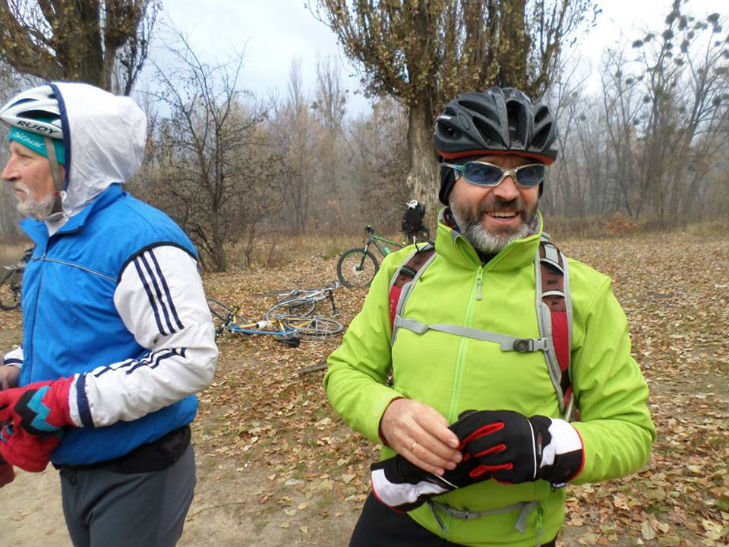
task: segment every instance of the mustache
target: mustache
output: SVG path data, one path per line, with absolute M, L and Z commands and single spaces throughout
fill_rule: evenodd
M 526 220 L 527 211 L 524 202 L 519 197 L 509 200 L 505 200 L 499 197 L 493 197 L 479 203 L 477 210 L 478 216 L 480 218 L 484 215 L 489 213 L 508 212 L 515 212 L 525 220 Z

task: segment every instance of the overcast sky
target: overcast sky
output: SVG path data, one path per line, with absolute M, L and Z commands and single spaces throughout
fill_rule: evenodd
M 207 63 L 228 61 L 233 50 L 246 53 L 239 85 L 251 90 L 260 98 L 275 93 L 283 97 L 286 92 L 291 64 L 294 57 L 301 60 L 303 81 L 306 89 L 313 89 L 316 77 L 315 69 L 318 58 L 334 56 L 342 63 L 346 87 L 351 91 L 358 89 L 359 78 L 338 47 L 335 36 L 325 25 L 314 18 L 301 0 L 166 0 L 160 21 L 171 23 L 186 34 L 194 50 Z M 673 0 L 603 0 L 598 2 L 603 10 L 598 27 L 581 40 L 579 46 L 580 54 L 590 60 L 593 72 L 599 68 L 599 55 L 605 48 L 618 42 L 629 43 L 641 35 L 640 30 L 649 29 L 660 30 Z M 725 0 L 690 0 L 684 11 L 702 18 L 713 11 L 719 11 L 722 16 L 729 16 L 729 3 Z M 351 110 L 366 110 L 366 101 L 360 96 L 350 99 Z

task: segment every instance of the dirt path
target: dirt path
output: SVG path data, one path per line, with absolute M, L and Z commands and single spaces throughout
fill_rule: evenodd
M 269 507 L 258 502 L 269 481 L 266 476 L 266 470 L 253 468 L 237 469 L 231 467 L 225 462 L 219 465 L 211 465 L 203 461 L 199 468 L 196 495 L 188 515 L 180 546 L 196 546 L 205 545 L 228 546 L 253 545 L 262 546 L 303 545 L 322 546 L 347 544 L 359 507 L 351 502 L 337 507 L 326 494 L 320 499 L 309 498 L 288 487 L 290 501 L 285 507 Z M 63 547 L 72 545 L 64 523 L 60 498 L 60 484 L 56 471 L 50 467 L 41 474 L 34 474 L 18 471 L 15 481 L 0 490 L 0 513 L 3 523 L 0 533 L 0 546 L 25 546 L 48 545 Z

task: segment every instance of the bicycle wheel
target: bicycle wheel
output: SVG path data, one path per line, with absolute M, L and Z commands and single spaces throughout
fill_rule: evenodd
M 310 315 L 316 307 L 316 301 L 305 299 L 294 299 L 280 302 L 271 307 L 265 314 L 265 318 L 269 320 L 274 319 L 285 319 L 291 317 L 302 317 Z
M 289 318 L 284 321 L 290 327 L 294 328 L 302 339 L 319 339 L 331 336 L 340 333 L 344 328 L 342 324 L 335 320 L 330 318 L 318 316 L 311 317 Z
M 348 288 L 353 288 L 368 287 L 378 270 L 379 266 L 377 259 L 370 251 L 365 251 L 362 249 L 351 249 L 342 254 L 337 264 L 337 275 L 341 283 Z
M 7 271 L 0 282 L 0 309 L 8 311 L 15 309 L 20 305 L 21 295 L 22 270 L 12 269 Z

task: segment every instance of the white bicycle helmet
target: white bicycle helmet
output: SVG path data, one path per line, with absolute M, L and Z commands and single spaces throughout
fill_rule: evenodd
M 55 139 L 63 139 L 64 137 L 58 101 L 50 85 L 43 85 L 19 93 L 0 109 L 0 120 L 8 125 Z

